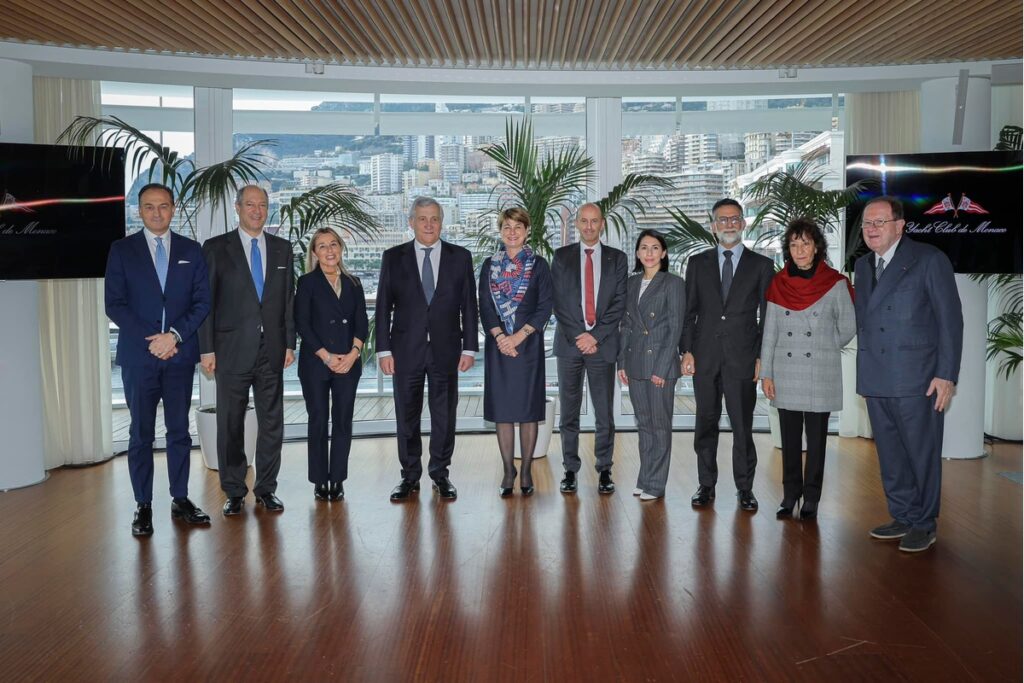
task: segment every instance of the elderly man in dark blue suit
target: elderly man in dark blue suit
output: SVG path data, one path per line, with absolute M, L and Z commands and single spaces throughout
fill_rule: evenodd
M 865 397 L 878 453 L 883 484 L 892 521 L 870 531 L 872 537 L 885 540 L 900 540 L 900 551 L 921 552 L 935 543 L 941 488 L 941 455 L 944 413 L 952 397 L 960 369 L 963 325 L 961 305 L 950 260 L 939 249 L 904 237 L 903 207 L 898 199 L 886 196 L 873 199 L 864 208 L 862 227 L 864 239 L 871 252 L 856 261 L 856 314 L 858 331 L 857 392 Z
M 199 243 L 169 230 L 175 207 L 172 191 L 163 185 L 149 184 L 139 192 L 139 211 L 145 227 L 142 231 L 115 242 L 110 249 L 105 276 L 105 307 L 107 315 L 119 328 L 116 361 L 121 368 L 125 396 L 131 417 L 128 457 L 129 469 L 137 506 L 131 532 L 138 537 L 152 535 L 153 447 L 157 406 L 163 400 L 172 516 L 193 524 L 209 524 L 210 517 L 187 498 L 191 443 L 188 420 L 195 367 L 199 359 L 197 331 L 210 310 L 210 293 L 206 266 Z

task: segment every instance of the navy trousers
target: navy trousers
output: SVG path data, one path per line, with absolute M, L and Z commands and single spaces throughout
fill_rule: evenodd
M 141 366 L 122 366 L 121 371 L 125 396 L 131 418 L 128 455 L 129 471 L 137 504 L 152 502 L 153 476 L 153 447 L 157 407 L 163 401 L 166 432 L 166 455 L 170 494 L 172 498 L 187 497 L 192 442 L 189 432 L 188 414 L 190 409 L 195 367 L 189 364 L 160 362 Z
M 934 531 L 939 512 L 941 487 L 941 458 L 944 413 L 934 411 L 934 397 L 920 396 L 910 397 L 878 398 L 867 397 L 866 401 L 879 459 L 882 481 L 890 514 L 894 520 L 925 530 Z
M 315 372 L 306 373 L 300 371 L 299 375 L 308 416 L 308 477 L 310 482 L 318 485 L 343 482 L 347 479 L 348 463 L 352 438 L 352 427 L 355 397 L 361 375 L 360 360 L 356 362 L 347 374 Z M 328 449 L 328 418 L 331 422 L 330 445 Z

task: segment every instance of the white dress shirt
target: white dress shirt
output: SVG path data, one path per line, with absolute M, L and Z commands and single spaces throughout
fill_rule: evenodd
M 874 264 L 877 272 L 878 262 L 880 258 L 884 258 L 885 262 L 884 268 L 888 268 L 891 263 L 902 237 L 899 237 L 883 255 L 874 254 Z
M 248 268 L 251 273 L 252 267 L 251 258 L 252 236 L 247 233 L 240 227 L 237 230 L 240 237 L 247 262 Z M 267 252 L 265 231 L 261 230 L 257 238 L 260 254 L 264 280 L 266 283 L 267 267 Z
M 596 325 L 596 320 L 594 325 L 587 324 L 586 319 L 586 271 L 587 255 L 584 249 L 594 249 L 591 257 L 593 261 L 594 281 L 594 295 L 595 315 L 596 317 L 596 307 L 601 279 L 601 250 L 602 244 L 598 241 L 593 247 L 589 246 L 582 242 L 579 243 L 580 247 L 580 258 L 581 278 L 580 282 L 581 292 L 581 308 L 583 312 L 584 325 L 586 330 L 592 330 Z
M 151 232 L 148 228 L 144 227 L 143 231 L 145 234 L 148 249 L 155 268 L 156 268 L 156 238 L 163 237 L 163 243 L 168 260 L 168 274 L 170 271 L 170 244 L 172 231 L 169 228 L 163 235 L 159 236 Z M 180 335 L 173 327 L 169 327 L 166 331 L 171 332 L 176 338 L 181 339 Z M 162 328 L 166 327 L 166 313 L 162 313 Z

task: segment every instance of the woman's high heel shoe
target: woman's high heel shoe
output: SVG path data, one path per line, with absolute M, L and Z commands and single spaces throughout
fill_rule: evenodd
M 499 487 L 499 496 L 502 498 L 506 498 L 512 496 L 514 491 L 514 487 Z
M 531 485 L 532 486 L 522 486 L 520 490 L 521 490 L 522 495 L 527 497 L 532 496 L 535 490 L 535 487 Z
M 314 488 L 314 495 L 316 500 L 324 501 L 328 501 L 330 498 L 330 490 L 328 484 L 317 484 Z
M 800 519 L 804 520 L 816 518 L 818 503 L 817 501 L 804 501 L 803 505 L 800 510 Z
M 514 491 L 514 484 L 518 471 L 513 467 L 510 471 L 506 471 L 499 489 L 499 496 L 503 498 L 512 496 Z M 507 481 L 509 485 L 505 485 Z
M 779 506 L 776 512 L 776 516 L 778 519 L 782 519 L 795 516 L 798 503 L 799 503 L 799 498 L 795 501 L 791 502 L 784 500 Z

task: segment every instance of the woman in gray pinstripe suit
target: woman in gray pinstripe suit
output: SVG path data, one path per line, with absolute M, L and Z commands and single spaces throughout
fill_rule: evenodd
M 856 328 L 850 281 L 825 263 L 826 244 L 820 228 L 807 218 L 791 222 L 782 240 L 786 265 L 772 280 L 767 293 L 768 304 L 761 349 L 762 390 L 779 412 L 782 446 L 784 498 L 777 511 L 778 518 L 792 516 L 801 497 L 800 519 L 815 518 L 821 493 L 829 414 L 842 408 L 841 350 L 854 336 Z M 807 452 L 806 465 L 801 469 L 803 431 L 806 424 Z
M 670 462 L 674 392 L 680 373 L 678 341 L 682 331 L 686 301 L 683 279 L 668 272 L 669 263 L 667 245 L 661 234 L 654 230 L 644 230 L 637 238 L 634 274 L 627 282 L 626 307 L 620 330 L 621 339 L 618 363 L 620 381 L 628 386 L 638 428 L 640 469 L 636 487 L 633 493 L 645 501 L 664 497 Z

